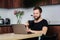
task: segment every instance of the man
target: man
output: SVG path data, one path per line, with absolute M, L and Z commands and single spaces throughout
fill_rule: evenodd
M 41 14 L 42 14 L 42 9 L 40 7 L 36 7 L 33 9 L 33 17 L 34 17 L 34 20 L 31 21 L 29 21 L 26 23 L 26 28 L 28 29 L 26 30 L 29 33 L 30 31 L 31 33 L 35 33 L 36 34 L 36 33 L 42 33 L 42 35 L 46 35 L 48 28 L 47 26 L 48 26 L 48 24 L 47 21 L 41 17 Z M 32 40 L 38 40 L 37 38 L 32 39 Z M 31 39 L 30 40 L 31 40 Z

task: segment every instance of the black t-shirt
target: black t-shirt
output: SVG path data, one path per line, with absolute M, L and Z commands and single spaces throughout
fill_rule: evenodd
M 29 28 L 32 30 L 36 30 L 37 31 L 42 30 L 43 26 L 44 26 L 48 27 L 48 23 L 47 20 L 44 19 L 39 22 L 37 23 L 34 23 L 34 20 L 30 21 L 28 21 L 29 25 Z
M 48 27 L 48 23 L 47 20 L 43 19 L 43 20 L 37 23 L 34 23 L 34 20 L 32 20 L 28 21 L 29 25 L 29 27 L 31 30 L 35 30 L 38 31 L 42 30 L 43 26 L 44 26 Z M 24 39 L 27 40 L 38 40 L 38 37 L 34 37 L 36 38 Z M 40 39 L 42 40 L 42 38 Z M 29 31 L 29 33 L 30 33 L 30 32 Z

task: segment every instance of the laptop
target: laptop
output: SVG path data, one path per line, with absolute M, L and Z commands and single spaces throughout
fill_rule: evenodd
M 26 29 L 24 24 L 17 24 L 13 25 L 12 29 L 13 27 L 13 32 L 16 34 L 27 34 Z

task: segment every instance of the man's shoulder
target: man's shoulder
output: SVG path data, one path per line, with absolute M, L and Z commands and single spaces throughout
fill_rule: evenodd
M 35 21 L 33 20 L 29 20 L 28 23 L 33 23 Z
M 47 22 L 47 20 L 45 19 L 42 20 Z
M 45 19 L 44 18 L 42 23 L 44 24 L 48 24 L 48 21 Z

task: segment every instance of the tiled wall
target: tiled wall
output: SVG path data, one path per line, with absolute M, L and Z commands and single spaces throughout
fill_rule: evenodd
M 10 18 L 11 20 L 11 24 L 16 24 L 17 23 L 17 19 L 15 15 L 14 14 L 14 10 L 17 10 L 24 11 L 24 15 L 21 20 L 22 22 L 21 23 L 25 24 L 26 21 L 29 20 L 33 19 L 33 17 L 31 17 L 31 14 L 33 14 L 33 8 L 22 8 L 10 9 L 4 9 L 0 8 L 0 16 L 2 16 L 2 18 Z M 48 20 L 49 24 L 60 24 L 60 17 L 59 19 L 60 15 L 60 5 L 52 5 L 48 6 L 41 6 L 42 10 L 43 8 L 42 17 Z

